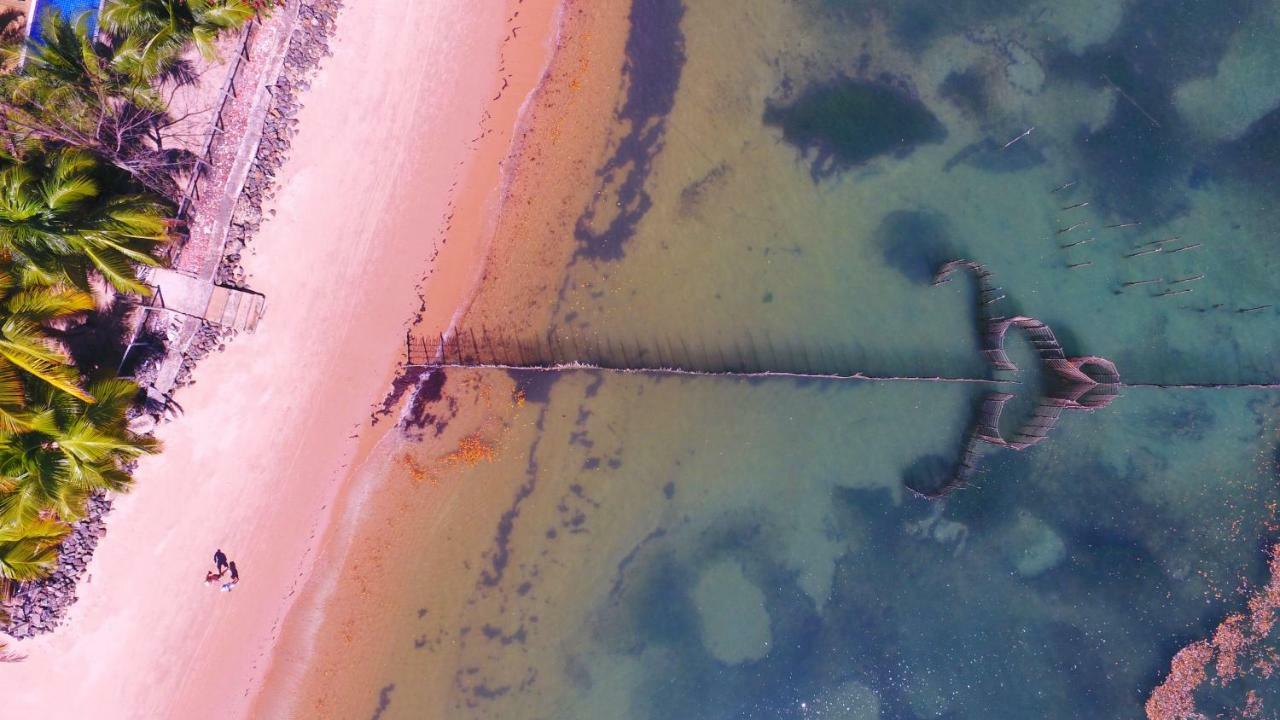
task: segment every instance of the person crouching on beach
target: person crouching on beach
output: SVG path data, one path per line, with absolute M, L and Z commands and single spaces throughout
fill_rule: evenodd
M 230 592 L 238 583 L 240 578 L 239 576 L 238 569 L 235 562 L 231 561 L 228 566 L 230 571 L 231 576 L 229 582 L 223 584 L 221 587 L 221 592 Z

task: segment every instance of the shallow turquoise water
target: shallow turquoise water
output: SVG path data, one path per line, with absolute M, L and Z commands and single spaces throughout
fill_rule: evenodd
M 1276 502 L 1280 391 L 1127 389 L 1105 410 L 1067 413 L 1047 441 L 1022 453 L 988 448 L 975 486 L 935 503 L 911 497 L 902 479 L 955 457 L 980 389 L 955 385 L 756 382 L 571 374 L 529 393 L 539 424 L 498 549 L 468 567 L 478 579 L 464 616 L 444 619 L 441 633 L 486 624 L 435 659 L 457 669 L 452 716 L 522 718 L 1137 718 L 1176 650 L 1243 605 L 1242 584 L 1260 580 Z M 1280 2 L 1193 2 L 834 0 L 767 1 L 634 0 L 628 78 L 610 151 L 597 176 L 598 200 L 581 215 L 553 330 L 574 337 L 695 338 L 714 347 L 760 338 L 824 351 L 870 373 L 982 375 L 968 282 L 931 287 L 927 279 L 938 262 L 964 256 L 984 262 L 1003 289 L 1000 312 L 1030 314 L 1051 324 L 1070 355 L 1105 355 L 1134 383 L 1259 383 L 1280 379 L 1276 181 L 1280 181 Z M 1200 698 L 1205 713 L 1229 712 L 1250 688 L 1280 703 L 1278 684 L 1250 678 Z

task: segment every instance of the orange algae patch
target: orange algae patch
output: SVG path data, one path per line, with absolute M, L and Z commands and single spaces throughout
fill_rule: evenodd
M 403 453 L 398 459 L 400 465 L 406 469 L 415 485 L 429 483 L 433 486 L 439 485 L 439 471 L 440 467 L 473 466 L 481 462 L 493 462 L 496 456 L 496 449 L 494 445 L 477 434 L 462 437 L 457 448 L 439 458 L 436 462 L 437 467 L 426 467 L 408 452 Z
M 433 486 L 438 484 L 438 477 L 420 464 L 413 456 L 406 452 L 401 455 L 400 460 L 400 464 L 406 468 L 415 485 L 419 485 L 425 482 L 430 482 Z
M 472 434 L 462 438 L 457 449 L 441 458 L 441 462 L 446 465 L 460 465 L 472 466 L 482 462 L 493 462 L 496 455 L 496 451 L 493 445 L 476 434 Z
M 1246 619 L 1244 615 L 1238 613 L 1229 616 L 1220 623 L 1213 636 L 1212 644 L 1217 651 L 1216 670 L 1220 682 L 1229 682 L 1239 675 L 1238 654 L 1248 649 L 1250 642 L 1242 628 Z
M 1145 706 L 1148 720 L 1191 720 L 1203 717 L 1195 711 L 1194 692 L 1207 677 L 1206 668 L 1215 653 L 1212 645 L 1205 641 L 1198 641 L 1179 651 L 1173 658 L 1171 672 L 1150 696 Z
M 1210 640 L 1199 640 L 1179 651 L 1173 658 L 1169 675 L 1150 695 L 1145 707 L 1148 720 L 1200 720 L 1206 716 L 1196 710 L 1194 693 L 1208 678 L 1207 668 L 1212 661 L 1215 666 L 1217 685 L 1224 685 L 1238 678 L 1253 674 L 1266 679 L 1274 675 L 1280 656 L 1273 647 L 1259 647 L 1268 637 L 1276 622 L 1276 614 L 1280 609 L 1280 542 L 1272 546 L 1268 566 L 1270 576 L 1266 585 L 1253 594 L 1247 602 L 1248 613 L 1232 613 L 1218 625 Z M 1261 718 L 1263 710 L 1262 697 L 1250 689 L 1246 694 L 1244 707 L 1240 709 L 1240 716 L 1246 718 Z

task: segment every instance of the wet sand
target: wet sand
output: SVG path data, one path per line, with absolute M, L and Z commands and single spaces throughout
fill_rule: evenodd
M 474 575 L 459 566 L 483 555 L 494 541 L 493 532 L 523 478 L 524 452 L 534 437 L 536 412 L 507 375 L 459 372 L 444 380 L 443 397 L 403 411 L 399 432 L 386 434 L 357 473 L 338 511 L 334 541 L 326 543 L 319 562 L 342 572 L 319 576 L 304 589 L 280 641 L 277 658 L 253 714 L 262 717 L 362 717 L 381 710 L 451 718 L 458 709 L 449 664 L 434 663 L 410 684 L 387 681 L 404 654 L 386 649 L 402 648 L 424 662 L 431 658 L 423 651 L 452 643 L 431 629 L 460 613 Z M 545 78 L 530 101 L 509 160 L 504 199 L 480 284 L 461 324 L 530 328 L 547 326 L 565 265 L 572 259 L 574 222 L 594 190 L 580 181 L 607 149 L 628 24 L 626 3 L 565 3 L 556 49 Z M 430 338 L 448 329 L 439 317 L 425 317 L 414 334 Z M 431 606 L 406 615 L 398 611 L 415 606 L 415 598 Z M 436 589 L 427 600 L 420 593 L 424 582 Z
M 167 452 L 141 463 L 135 492 L 120 499 L 66 625 L 58 632 L 17 646 L 29 659 L 0 668 L 8 712 L 56 717 L 244 717 L 263 680 L 275 642 L 297 593 L 313 575 L 330 520 L 349 476 L 392 423 L 370 423 L 403 358 L 404 332 L 420 304 L 427 319 L 447 323 L 473 290 L 486 247 L 488 220 L 496 206 L 499 171 L 523 98 L 534 85 L 548 49 L 554 3 L 513 0 L 510 6 L 436 0 L 409 4 L 352 2 L 339 17 L 333 53 L 306 95 L 291 159 L 282 173 L 274 218 L 265 224 L 245 262 L 253 286 L 266 294 L 269 308 L 255 335 L 239 338 L 197 369 L 197 384 L 177 396 L 186 416 L 160 430 Z M 229 595 L 201 582 L 217 546 L 238 563 L 243 582 Z

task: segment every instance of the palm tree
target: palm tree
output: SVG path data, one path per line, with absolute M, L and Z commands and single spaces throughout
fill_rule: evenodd
M 154 438 L 136 435 L 128 429 L 126 413 L 138 392 L 138 385 L 118 378 L 103 378 L 90 383 L 86 389 L 97 401 L 89 403 L 42 382 L 27 382 L 28 409 L 32 416 L 29 428 L 0 438 L 0 525 L 32 522 L 40 518 L 54 518 L 71 523 L 82 516 L 85 502 L 94 490 L 125 491 L 133 481 L 125 468 L 128 463 L 143 455 L 157 452 L 161 446 Z
M 38 519 L 32 522 L 0 528 L 0 578 L 20 582 L 28 582 L 46 577 L 57 568 L 58 561 L 57 554 L 58 546 L 70 531 L 69 525 L 54 520 Z
M 51 282 L 65 281 L 86 289 L 89 269 L 97 271 L 118 290 L 146 295 L 150 290 L 137 280 L 135 265 L 157 265 L 151 254 L 157 244 L 168 240 L 169 224 L 163 204 L 145 195 L 104 192 L 103 187 L 107 173 L 87 151 L 65 147 L 45 152 L 35 151 L 20 161 L 0 159 L 0 252 L 8 253 Z
M 30 427 L 31 417 L 25 408 L 26 396 L 22 377 L 24 373 L 85 401 L 92 401 L 92 397 L 79 388 L 79 376 L 66 353 L 45 334 L 44 329 L 51 324 L 90 310 L 94 307 L 92 296 L 85 291 L 63 285 L 46 285 L 37 273 L 24 272 L 10 260 L 0 259 L 0 335 L 0 433 L 13 433 Z
M 121 55 L 129 58 L 139 66 L 156 71 L 172 58 L 179 56 L 189 41 L 193 42 L 202 56 L 209 61 L 220 60 L 215 40 L 222 31 L 237 29 L 253 18 L 256 12 L 250 0 L 108 0 L 102 11 L 101 23 L 108 31 L 121 34 L 125 39 L 120 48 Z
M 139 185 L 167 197 L 177 197 L 172 173 L 191 164 L 191 153 L 164 147 L 165 132 L 174 124 L 153 76 L 140 74 L 135 64 L 110 43 L 99 39 L 89 31 L 87 13 L 69 21 L 55 11 L 47 12 L 42 23 L 42 41 L 29 46 L 26 64 L 20 73 L 0 76 L 0 138 L 7 143 L 10 156 L 21 156 L 25 148 L 49 145 L 79 147 L 128 174 Z

